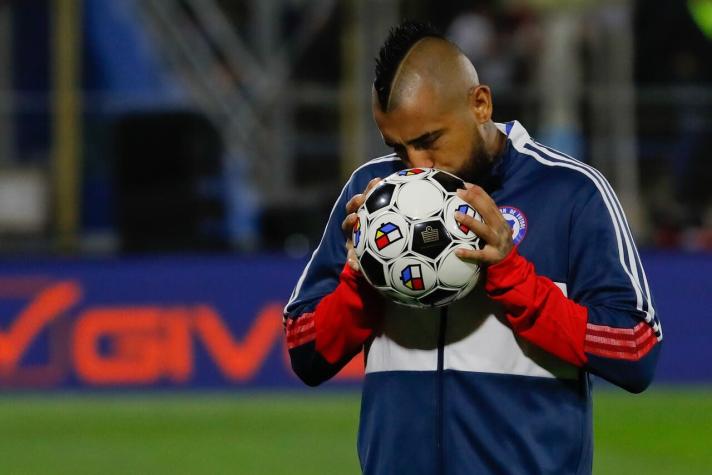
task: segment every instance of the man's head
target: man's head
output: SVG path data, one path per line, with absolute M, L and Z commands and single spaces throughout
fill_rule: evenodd
M 455 45 L 445 39 L 429 25 L 405 22 L 391 31 L 376 60 L 376 76 L 373 87 L 372 102 L 374 118 L 386 143 L 395 150 L 408 166 L 434 167 L 455 173 L 472 182 L 491 163 L 501 147 L 500 137 L 491 120 L 492 104 L 489 87 L 480 85 L 475 67 Z

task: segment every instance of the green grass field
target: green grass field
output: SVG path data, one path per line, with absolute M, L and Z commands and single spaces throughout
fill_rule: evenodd
M 11 395 L 0 398 L 0 474 L 257 474 L 274 475 L 323 474 L 334 475 L 359 473 L 355 445 L 359 400 L 357 394 L 336 394 L 318 390 L 310 393 L 193 394 L 107 395 Z M 595 402 L 596 446 L 594 472 L 598 474 L 712 474 L 712 389 L 655 389 L 638 396 L 616 391 L 597 391 Z

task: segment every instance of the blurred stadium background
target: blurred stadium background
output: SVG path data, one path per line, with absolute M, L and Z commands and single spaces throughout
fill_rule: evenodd
M 666 336 L 656 382 L 648 392 L 634 397 L 600 382 L 595 398 L 596 473 L 701 474 L 712 470 L 712 186 L 712 0 L 489 0 L 0 0 L 0 438 L 0 473 L 132 473 L 357 474 L 355 447 L 361 362 L 356 361 L 322 389 L 307 390 L 291 375 L 282 342 L 281 308 L 321 233 L 334 199 L 351 170 L 369 158 L 387 153 L 369 114 L 373 58 L 389 27 L 406 18 L 432 21 L 464 49 L 494 92 L 496 120 L 520 119 L 539 140 L 573 154 L 601 169 L 615 186 L 639 242 Z

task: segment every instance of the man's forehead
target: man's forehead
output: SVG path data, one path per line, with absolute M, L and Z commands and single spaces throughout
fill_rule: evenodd
M 437 100 L 427 91 L 419 91 L 420 93 L 410 96 L 399 102 L 396 107 L 388 111 L 382 110 L 377 100 L 372 103 L 374 118 L 385 140 L 391 142 L 407 142 L 435 129 L 444 117 L 444 113 L 440 108 Z
M 427 135 L 443 128 L 442 122 L 437 120 L 433 120 L 423 117 L 422 119 L 416 116 L 404 115 L 390 113 L 376 118 L 376 121 L 383 140 L 388 144 L 408 144 L 422 138 Z

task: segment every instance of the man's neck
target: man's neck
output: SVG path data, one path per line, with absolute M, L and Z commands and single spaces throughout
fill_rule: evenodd
M 500 158 L 505 148 L 507 136 L 498 129 L 494 122 L 490 121 L 485 128 L 485 147 L 487 148 L 488 156 L 493 157 L 493 163 L 496 163 Z
M 491 127 L 486 128 L 485 146 L 486 154 L 489 160 L 479 172 L 477 179 L 473 182 L 483 187 L 489 193 L 499 188 L 501 184 L 500 177 L 493 175 L 493 171 L 497 165 L 503 158 L 506 147 L 507 136 L 499 130 L 493 122 L 490 122 Z

